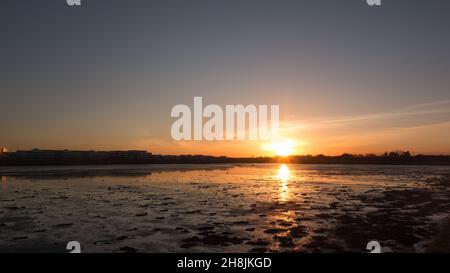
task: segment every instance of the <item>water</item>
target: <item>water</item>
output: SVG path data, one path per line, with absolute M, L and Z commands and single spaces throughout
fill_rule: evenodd
M 236 165 L 150 165 L 128 166 L 12 167 L 0 167 L 0 252 L 65 252 L 67 241 L 80 241 L 83 252 L 336 252 L 367 252 L 366 245 L 371 240 L 379 241 L 384 251 L 405 252 L 423 252 L 438 233 L 440 224 L 450 211 L 450 167 L 426 166 L 369 166 L 339 165 L 240 164 Z

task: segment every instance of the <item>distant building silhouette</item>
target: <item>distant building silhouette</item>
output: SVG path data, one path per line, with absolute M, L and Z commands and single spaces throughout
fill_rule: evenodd
M 232 158 L 224 156 L 188 155 L 154 155 L 148 152 L 136 150 L 120 151 L 91 151 L 55 150 L 46 150 L 35 149 L 31 150 L 19 150 L 15 152 L 0 152 L 0 166 L 13 165 L 79 165 L 102 164 L 201 164 L 234 163 L 286 163 L 309 164 L 364 164 L 387 165 L 450 165 L 450 155 L 413 155 L 409 152 L 398 151 L 392 152 L 387 152 L 381 155 L 370 154 L 366 155 L 350 154 L 346 153 L 338 156 L 327 156 L 322 154 L 316 155 L 302 155 L 283 157 L 253 157 Z
M 12 154 L 11 156 L 19 160 L 37 160 L 41 161 L 50 160 L 107 160 L 146 160 L 150 158 L 152 154 L 145 151 L 132 150 L 126 151 L 84 151 L 62 150 L 46 150 L 35 149 L 31 150 L 19 150 Z

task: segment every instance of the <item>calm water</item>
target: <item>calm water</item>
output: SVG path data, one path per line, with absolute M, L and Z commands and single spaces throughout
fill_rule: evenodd
M 450 167 L 398 166 L 306 165 L 275 164 L 245 165 L 185 165 L 42 167 L 0 168 L 0 251 L 41 251 L 64 252 L 66 243 L 73 240 L 80 241 L 83 252 L 274 252 L 287 251 L 310 252 L 336 252 L 347 251 L 366 252 L 366 243 L 378 239 L 384 251 L 405 252 L 422 252 L 439 231 L 439 225 L 450 211 Z

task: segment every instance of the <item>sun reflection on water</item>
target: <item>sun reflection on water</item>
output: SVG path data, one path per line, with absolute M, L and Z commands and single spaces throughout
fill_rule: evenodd
M 290 180 L 291 176 L 291 172 L 286 164 L 282 164 L 278 170 L 277 178 L 280 180 L 281 184 L 280 190 L 279 197 L 281 201 L 285 202 L 288 200 L 289 196 L 289 192 L 288 181 Z

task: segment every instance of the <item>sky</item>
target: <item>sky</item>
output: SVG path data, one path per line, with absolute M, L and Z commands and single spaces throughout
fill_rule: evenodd
M 170 115 L 172 107 L 178 104 L 193 105 L 193 96 L 202 96 L 205 104 L 280 105 L 281 137 L 295 141 L 295 154 L 381 153 L 393 150 L 408 150 L 414 153 L 435 154 L 450 154 L 450 15 L 450 2 L 445 0 L 382 0 L 382 7 L 369 7 L 364 0 L 158 0 L 82 0 L 81 7 L 69 7 L 64 0 L 1 0 L 0 19 L 0 146 L 8 147 L 10 151 L 21 149 L 129 150 L 138 149 L 160 154 L 200 154 L 238 156 L 255 156 L 272 155 L 273 151 L 263 150 L 261 141 L 174 141 L 169 133 L 174 120 Z

